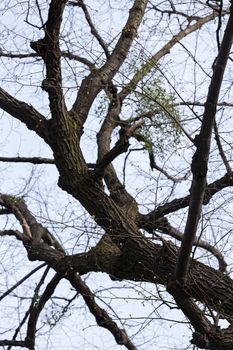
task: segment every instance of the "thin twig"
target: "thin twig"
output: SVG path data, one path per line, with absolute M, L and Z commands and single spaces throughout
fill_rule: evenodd
M 89 26 L 90 26 L 91 32 L 97 40 L 100 45 L 104 51 L 107 58 L 109 58 L 110 54 L 107 45 L 103 39 L 100 35 L 95 26 L 92 20 L 86 5 L 85 4 L 83 0 L 78 0 L 77 2 L 77 6 L 81 7 L 85 15 L 85 17 Z M 74 1 L 73 4 L 76 4 Z
M 35 273 L 39 270 L 47 265 L 48 264 L 44 263 L 38 266 L 25 276 L 9 289 L 4 293 L 0 296 L 0 301 L 6 297 L 7 296 L 20 285 L 29 278 Z
M 217 124 L 215 119 L 214 124 L 214 130 L 216 143 L 218 147 L 220 156 L 221 156 L 223 162 L 228 174 L 232 173 L 232 169 L 231 168 L 228 160 L 227 159 L 222 146 L 220 138 Z

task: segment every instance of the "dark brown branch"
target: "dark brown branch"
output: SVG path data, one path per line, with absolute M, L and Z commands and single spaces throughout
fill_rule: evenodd
M 171 278 L 175 269 L 178 253 L 178 249 L 170 242 L 163 241 L 163 245 L 154 244 L 142 237 L 137 243 L 130 246 L 133 241 L 129 241 L 128 249 L 123 252 L 108 238 L 107 241 L 101 243 L 86 253 L 78 254 L 71 256 L 62 257 L 61 253 L 43 244 L 35 245 L 30 248 L 29 255 L 29 260 L 40 260 L 45 261 L 65 278 L 69 279 L 75 289 L 79 290 L 80 284 L 75 281 L 71 281 L 76 271 L 85 274 L 91 271 L 99 271 L 108 273 L 114 280 L 125 280 L 142 281 L 167 285 Z M 233 288 L 233 281 L 226 275 L 193 259 L 187 280 L 185 297 L 191 297 L 207 305 L 221 315 L 221 318 L 226 318 L 231 322 L 233 311 L 233 299 L 230 293 L 226 299 L 226 293 Z M 218 333 L 227 331 L 218 329 Z M 216 337 L 215 341 L 220 341 L 216 333 Z M 82 293 L 86 294 L 85 285 Z M 129 260 L 129 254 L 132 250 L 133 252 Z M 91 298 L 87 291 L 87 296 Z M 180 305 L 184 309 L 185 305 Z M 188 300 L 192 303 L 192 300 Z
M 28 129 L 35 131 L 38 135 L 44 139 L 45 141 L 48 140 L 48 135 L 47 122 L 46 118 L 31 106 L 26 103 L 19 100 L 12 96 L 0 87 L 0 108 L 2 109 L 13 117 L 19 120 L 26 125 Z
M 122 104 L 117 93 L 117 89 L 112 83 L 108 89 L 108 93 L 110 94 L 111 98 L 107 114 L 105 118 L 97 135 L 98 157 L 97 164 L 101 162 L 102 158 L 109 153 L 110 149 L 111 137 L 112 133 L 115 128 L 119 123 L 119 115 L 121 111 Z M 129 210 L 132 214 L 132 208 L 137 208 L 137 204 L 135 199 L 127 192 L 124 186 L 119 179 L 113 166 L 113 164 L 109 164 L 105 169 L 104 174 L 104 180 L 111 195 L 111 197 L 115 202 L 118 205 L 122 208 L 124 208 L 129 214 Z M 138 210 L 133 210 L 136 212 Z
M 28 321 L 27 330 L 26 341 L 27 341 L 34 346 L 35 344 L 36 327 L 39 316 L 44 307 L 46 303 L 50 299 L 54 292 L 61 279 L 61 277 L 59 274 L 55 274 L 55 275 L 52 279 L 48 284 L 45 290 L 38 300 L 34 301 L 34 302 L 31 309 L 30 310 L 30 316 Z
M 38 157 L 0 157 L 0 161 L 3 162 L 22 163 L 31 163 L 36 165 L 37 164 L 50 164 L 55 165 L 55 163 L 54 159 Z M 87 163 L 88 168 L 93 169 L 95 168 L 96 164 L 92 163 Z M 10 213 L 5 210 L 5 211 L 6 212 L 2 211 L 2 214 L 0 210 L 0 215 Z
M 23 318 L 20 322 L 18 326 L 15 331 L 14 336 L 13 334 L 12 340 L 16 340 L 17 336 L 20 331 L 22 327 L 25 323 L 34 305 L 36 305 L 38 300 L 39 294 L 40 289 L 44 282 L 47 276 L 50 269 L 51 268 L 47 267 L 46 268 L 36 287 L 34 291 L 34 294 L 31 300 L 31 303 Z M 29 349 L 32 350 L 34 350 L 34 343 L 26 337 L 25 341 L 29 343 L 30 345 Z M 7 349 L 8 350 L 12 349 L 11 348 L 10 344 Z
M 174 103 L 174 106 L 186 106 L 184 105 L 196 106 L 205 107 L 205 103 L 200 102 L 196 101 L 186 101 L 184 102 Z M 218 101 L 217 106 L 222 107 L 233 107 L 233 103 L 229 102 L 226 102 L 222 101 L 224 102 L 219 102 Z
M 189 177 L 190 173 L 190 171 L 187 172 L 184 176 L 180 177 L 176 177 L 171 175 L 162 167 L 160 167 L 155 161 L 153 156 L 153 161 L 151 161 L 151 168 L 154 169 L 155 169 L 160 172 L 167 177 L 167 178 L 175 183 L 179 183 L 185 180 Z
M 29 345 L 27 341 L 8 340 L 0 340 L 0 346 L 10 346 L 26 348 L 30 348 L 30 343 Z
M 189 204 L 190 199 L 190 195 L 181 198 L 177 198 L 156 208 L 156 209 L 147 214 L 143 215 L 141 215 L 141 219 L 151 223 L 153 225 L 154 221 L 166 215 L 176 211 L 184 208 L 188 206 Z M 206 187 L 203 202 L 204 205 L 208 204 L 211 199 L 215 194 L 219 192 L 224 188 L 233 186 L 233 174 L 232 172 L 229 174 L 227 174 L 210 184 Z
M 37 157 L 0 157 L 0 161 L 3 162 L 23 163 L 28 162 L 34 164 L 55 164 L 54 160 L 53 159 Z
M 34 53 L 14 53 L 9 51 L 5 52 L 1 50 L 0 51 L 0 57 L 13 58 L 19 58 L 19 59 L 35 57 L 37 58 L 39 57 L 40 59 L 40 56 L 38 54 Z
M 167 285 L 173 274 L 175 269 L 178 253 L 178 248 L 170 242 L 163 241 L 163 245 L 154 244 L 143 237 L 135 244 L 129 240 L 128 249 L 123 252 L 108 237 L 88 252 L 65 257 L 59 252 L 42 243 L 38 245 L 34 245 L 28 250 L 29 260 L 36 260 L 45 261 L 65 278 L 71 279 L 76 271 L 81 274 L 85 274 L 92 271 L 107 273 L 116 280 L 131 280 L 141 282 L 147 282 Z M 210 308 L 221 314 L 221 318 L 231 319 L 233 312 L 233 298 L 230 293 L 226 299 L 226 293 L 233 288 L 233 281 L 226 275 L 193 259 L 186 287 L 188 292 L 195 299 L 205 304 Z M 129 252 L 133 252 L 129 260 Z
M 56 260 L 52 263 L 57 269 L 65 274 L 65 271 L 77 271 L 81 274 L 86 274 L 91 271 L 108 273 L 114 280 L 128 280 L 138 282 L 143 282 L 156 283 L 166 285 L 170 279 L 174 272 L 178 253 L 178 248 L 170 242 L 163 241 L 163 245 L 148 243 L 146 249 L 144 243 L 144 239 L 138 240 L 138 244 L 134 252 L 134 260 L 131 262 L 128 257 L 130 250 L 123 252 L 106 236 L 99 244 L 88 252 L 64 257 L 61 261 Z M 221 313 L 221 317 L 232 318 L 233 310 L 233 296 L 231 295 L 225 299 L 225 292 L 233 287 L 233 282 L 227 275 L 193 259 L 187 283 L 187 289 L 192 297 Z M 134 247 L 129 244 L 129 250 Z M 221 285 L 221 288 L 216 287 Z
M 90 68 L 90 70 L 96 69 L 95 68 L 95 67 L 94 63 L 93 63 L 86 58 L 84 57 L 82 57 L 73 53 L 69 51 L 61 51 L 61 56 L 65 58 L 67 58 L 71 60 L 77 61 L 85 65 Z
M 0 230 L 0 236 L 13 236 L 17 238 L 19 240 L 23 240 L 23 234 L 17 230 Z M 12 212 L 8 211 L 7 214 L 9 214 Z
M 189 294 L 190 293 L 183 288 L 177 280 L 175 281 L 169 281 L 167 286 L 167 290 L 172 294 L 178 306 L 182 311 L 187 318 L 189 319 L 191 324 L 194 328 L 196 333 L 203 335 L 207 339 L 205 344 L 196 343 L 197 339 L 196 340 L 192 339 L 192 343 L 196 344 L 202 348 L 206 348 L 209 349 L 209 340 L 207 335 L 216 333 L 216 329 L 214 325 L 212 325 L 210 321 L 204 314 L 196 304 Z
M 191 168 L 193 175 L 188 216 L 181 245 L 176 267 L 175 278 L 180 281 L 185 281 L 187 277 L 190 260 L 190 255 L 195 238 L 202 205 L 204 198 L 206 183 L 207 167 L 209 155 L 211 139 L 211 135 L 213 127 L 220 90 L 225 69 L 230 52 L 233 38 L 233 6 L 231 6 L 230 15 L 219 52 L 219 54 L 214 67 L 213 74 L 209 88 L 206 104 L 201 127 L 200 134 L 196 137 L 195 142 L 197 149 L 193 157 Z
M 93 173 L 93 176 L 95 179 L 103 176 L 105 170 L 110 163 L 121 154 L 127 151 L 129 146 L 129 138 L 133 135 L 136 130 L 136 129 L 140 128 L 143 123 L 141 120 L 140 122 L 136 123 L 133 125 L 125 129 L 121 129 L 119 135 L 120 133 L 120 137 L 113 148 L 107 153 L 103 156 L 99 163 L 98 162 L 96 166 Z
M 23 229 L 23 234 L 21 238 L 24 239 L 28 240 L 32 239 L 32 233 L 29 225 L 25 217 L 22 213 L 20 209 L 18 208 L 17 201 L 19 201 L 21 200 L 13 196 L 8 195 L 0 194 L 0 205 L 4 206 L 5 207 L 9 210 L 10 210 L 12 214 L 14 214 L 16 218 L 19 222 L 21 225 Z
M 141 228 L 152 234 L 157 231 L 161 232 L 180 241 L 182 241 L 183 235 L 183 233 L 174 227 L 170 224 L 167 218 L 163 217 L 162 218 L 157 220 L 154 224 L 153 229 L 152 228 L 152 223 L 150 222 L 146 222 L 143 217 L 142 220 L 139 219 L 139 223 L 140 227 Z M 194 246 L 196 246 L 204 249 L 214 255 L 218 261 L 219 265 L 219 271 L 226 272 L 227 264 L 224 258 L 224 257 L 218 249 L 210 244 L 206 241 L 203 240 L 196 237 L 194 241 Z
M 27 243 L 28 240 L 33 242 L 33 244 L 38 243 L 42 241 L 51 246 L 63 252 L 63 249 L 60 243 L 56 239 L 48 230 L 38 223 L 36 219 L 29 210 L 23 198 L 9 195 L 0 194 L 0 205 L 4 206 L 13 213 L 21 225 L 23 229 L 24 235 L 19 236 Z
M 129 142 L 128 138 L 124 137 L 121 137 L 117 142 L 115 146 L 106 154 L 96 166 L 93 173 L 93 178 L 97 179 L 104 176 L 104 174 L 105 170 L 110 163 L 121 154 L 127 151 L 129 146 Z
M 42 84 L 42 88 L 48 93 L 49 97 L 51 113 L 53 119 L 59 121 L 61 117 L 67 116 L 66 111 L 66 107 L 63 93 L 62 88 L 62 79 L 60 59 L 61 59 L 61 53 L 59 43 L 59 37 L 63 14 L 65 6 L 67 0 L 52 0 L 49 7 L 48 18 L 46 22 L 45 28 L 45 33 L 44 38 L 39 40 L 35 42 L 30 43 L 31 48 L 40 56 L 43 58 L 46 68 L 46 78 Z
M 4 215 L 12 213 L 9 211 L 11 210 L 6 209 L 0 209 L 0 215 Z
M 120 37 L 114 49 L 106 63 L 101 69 L 107 76 L 108 81 L 111 81 L 112 79 L 123 63 L 133 42 L 133 41 L 137 34 L 140 25 L 143 18 L 144 14 L 148 1 L 149 0 L 135 0 L 133 5 L 129 12 L 129 16 L 125 26 L 122 30 Z
M 77 0 L 77 5 L 82 8 L 83 11 L 87 22 L 91 30 L 91 32 L 98 42 L 99 44 L 102 48 L 105 53 L 106 57 L 109 58 L 110 54 L 107 45 L 103 39 L 98 32 L 92 20 L 86 5 L 85 4 L 83 0 Z
M 68 273 L 67 279 L 69 280 L 71 284 L 82 296 L 84 300 L 90 311 L 95 318 L 98 325 L 110 331 L 114 337 L 116 341 L 116 343 L 120 345 L 124 345 L 128 350 L 135 350 L 137 349 L 134 345 L 130 340 L 125 330 L 118 327 L 116 323 L 112 320 L 106 311 L 100 307 L 96 302 L 93 294 L 89 288 L 85 283 L 79 276 L 72 273 Z
M 122 31 L 119 39 L 116 45 L 111 54 L 108 58 L 106 63 L 98 70 L 93 71 L 83 80 L 76 99 L 71 111 L 70 110 L 71 115 L 76 115 L 83 126 L 89 111 L 95 98 L 99 92 L 109 84 L 125 60 L 126 57 L 135 37 L 136 37 L 138 29 L 141 23 L 148 0 L 135 0 L 133 5 L 129 12 L 129 16 L 125 26 Z

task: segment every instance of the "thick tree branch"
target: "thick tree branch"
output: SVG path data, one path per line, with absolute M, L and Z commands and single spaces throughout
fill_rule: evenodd
M 83 125 L 87 117 L 89 111 L 95 98 L 100 91 L 109 84 L 116 73 L 124 62 L 126 57 L 135 37 L 136 37 L 139 26 L 141 23 L 148 0 L 135 0 L 133 5 L 129 12 L 129 14 L 127 22 L 121 33 L 120 37 L 116 45 L 111 54 L 108 58 L 107 61 L 99 70 L 93 71 L 83 81 L 80 88 L 75 102 L 70 113 L 78 118 L 82 125 Z
M 153 243 L 144 238 L 139 241 L 137 246 L 129 244 L 129 249 L 134 248 L 134 261 L 129 260 L 129 251 L 122 251 L 113 243 L 109 237 L 105 236 L 96 247 L 92 248 L 89 252 L 68 256 L 63 256 L 58 252 L 43 244 L 33 245 L 28 252 L 30 260 L 37 260 L 44 261 L 65 277 L 67 273 L 72 273 L 77 272 L 81 275 L 91 272 L 106 272 L 109 276 L 115 280 L 128 280 L 138 282 L 147 282 L 155 284 L 167 285 L 174 273 L 178 254 L 178 248 L 173 244 L 164 240 L 162 245 Z M 227 298 L 225 297 L 228 290 L 233 289 L 233 281 L 226 275 L 219 271 L 193 259 L 189 272 L 186 289 L 191 296 L 221 314 L 221 317 L 231 320 L 233 313 L 233 296 L 229 293 Z
M 218 99 L 225 69 L 230 52 L 233 38 L 233 6 L 230 7 L 230 15 L 216 62 L 214 66 L 213 74 L 209 88 L 206 104 L 201 127 L 200 134 L 196 136 L 195 143 L 197 149 L 193 157 L 191 168 L 193 175 L 188 215 L 177 263 L 175 278 L 180 281 L 185 281 L 187 276 L 190 259 L 190 255 L 195 238 L 205 192 L 208 160 L 209 156 L 211 139 L 211 135 L 214 123 Z
M 0 230 L 0 236 L 13 236 L 19 240 L 21 240 L 22 242 L 23 238 L 23 234 L 17 230 Z M 11 211 L 9 211 L 5 214 L 11 214 Z
M 163 217 L 154 222 L 153 230 L 152 227 L 152 223 L 144 220 L 143 216 L 142 219 L 139 218 L 139 222 L 140 227 L 148 232 L 153 234 L 157 231 L 170 236 L 178 240 L 178 241 L 182 241 L 183 235 L 183 233 L 171 225 L 166 217 Z M 193 245 L 204 249 L 214 255 L 218 261 L 219 265 L 219 271 L 226 272 L 227 264 L 225 260 L 223 255 L 221 253 L 217 248 L 206 241 L 203 240 L 198 237 L 196 237 Z
M 51 113 L 53 119 L 59 121 L 61 117 L 67 117 L 66 108 L 62 88 L 62 80 L 61 67 L 60 63 L 61 55 L 59 43 L 59 37 L 62 18 L 65 6 L 67 0 L 52 0 L 49 9 L 48 18 L 46 22 L 44 38 L 30 44 L 32 49 L 39 55 L 43 58 L 46 68 L 46 78 L 42 84 L 42 88 L 48 93 L 49 97 Z
M 137 129 L 141 127 L 143 123 L 143 121 L 139 121 L 139 122 L 132 125 L 126 128 L 122 128 L 119 133 L 120 137 L 113 148 L 107 153 L 103 156 L 99 163 L 98 162 L 94 170 L 93 175 L 94 178 L 102 177 L 104 174 L 104 172 L 108 165 L 116 158 L 121 154 L 127 151 L 129 146 L 129 138 L 133 135 L 136 130 Z
M 146 239 L 142 237 L 135 246 L 133 240 L 128 241 L 128 249 L 122 251 L 108 238 L 100 242 L 96 247 L 85 253 L 65 257 L 57 250 L 52 249 L 43 243 L 32 245 L 28 250 L 29 260 L 41 260 L 46 262 L 65 278 L 69 279 L 72 285 L 87 296 L 87 300 L 84 298 L 87 304 L 90 308 L 95 307 L 91 296 L 79 280 L 73 280 L 74 274 L 77 270 L 81 274 L 93 271 L 107 272 L 112 278 L 122 280 L 145 281 L 153 283 L 157 283 L 166 285 L 170 280 L 174 272 L 178 253 L 178 249 L 170 242 L 163 242 L 162 246 L 151 243 Z M 194 326 L 198 320 L 199 324 L 195 331 L 202 331 L 200 320 L 202 320 L 202 315 L 191 313 L 194 309 L 194 305 L 190 297 L 203 303 L 217 312 L 224 318 L 231 320 L 233 300 L 229 297 L 225 298 L 224 290 L 228 290 L 233 287 L 233 281 L 227 276 L 193 259 L 186 285 L 185 298 L 183 298 L 179 305 L 188 317 L 188 314 Z M 108 319 L 104 319 L 106 322 L 105 326 L 118 337 L 118 341 L 122 340 L 121 335 L 112 323 Z M 103 321 L 102 317 L 105 317 L 105 312 L 97 309 L 95 316 L 98 318 L 97 322 Z M 217 335 L 213 333 L 211 328 L 211 341 L 215 342 L 220 342 Z M 129 251 L 133 251 L 134 255 L 129 259 Z M 218 334 L 226 331 L 224 330 L 218 330 Z
M 97 135 L 98 155 L 97 164 L 101 163 L 103 158 L 107 155 L 110 151 L 111 136 L 114 129 L 118 124 L 119 120 L 119 115 L 121 111 L 121 102 L 117 93 L 117 89 L 113 84 L 109 88 L 111 99 L 106 117 L 105 118 Z M 137 204 L 134 198 L 128 193 L 123 185 L 119 179 L 113 166 L 113 164 L 109 164 L 105 169 L 104 176 L 104 180 L 110 193 L 112 199 L 114 200 L 116 204 L 125 209 L 128 214 L 134 216 L 138 212 L 137 208 Z
M 14 214 L 16 218 L 22 226 L 24 235 L 18 235 L 18 237 L 26 243 L 29 241 L 36 243 L 42 242 L 42 241 L 60 251 L 63 252 L 63 248 L 56 238 L 45 228 L 42 225 L 38 223 L 36 219 L 29 210 L 23 198 L 8 195 L 0 194 L 0 205 L 4 206 Z
M 12 96 L 0 87 L 0 108 L 9 114 L 14 118 L 19 120 L 27 126 L 27 128 L 34 131 L 41 137 L 46 141 L 48 140 L 48 135 L 47 122 L 46 118 L 31 106 L 28 104 L 19 100 Z
M 16 347 L 17 345 L 17 347 L 28 348 L 28 349 L 30 348 L 30 344 L 25 340 L 26 341 L 9 340 L 0 340 L 0 346 L 6 347 L 4 346 L 9 346 L 13 347 L 12 346 Z

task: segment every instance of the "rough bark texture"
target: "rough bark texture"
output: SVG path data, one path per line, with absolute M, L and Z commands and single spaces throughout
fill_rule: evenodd
M 56 272 L 41 297 L 38 305 L 32 304 L 25 341 L 7 340 L 0 341 L 1 345 L 24 347 L 35 350 L 36 325 L 41 311 L 53 293 L 61 279 L 66 279 L 83 298 L 98 325 L 109 330 L 119 345 L 123 345 L 130 350 L 136 349 L 125 330 L 118 327 L 105 310 L 98 305 L 93 294 L 80 276 L 93 272 L 107 273 L 112 280 L 128 280 L 136 282 L 146 282 L 165 286 L 194 329 L 192 343 L 200 348 L 214 350 L 233 350 L 233 280 L 225 274 L 226 264 L 220 252 L 216 248 L 197 240 L 196 234 L 202 205 L 207 205 L 213 196 L 225 187 L 233 186 L 232 171 L 207 186 L 206 181 L 211 138 L 219 92 L 233 37 L 233 12 L 232 8 L 224 37 L 214 69 L 200 132 L 194 141 L 196 149 L 191 166 L 193 177 L 190 195 L 175 199 L 146 214 L 140 214 L 135 198 L 128 193 L 119 179 L 112 163 L 117 156 L 128 150 L 130 138 L 143 122 L 121 121 L 120 116 L 123 101 L 137 84 L 177 42 L 217 16 L 216 12 L 204 18 L 199 18 L 193 25 L 189 24 L 176 35 L 138 70 L 129 83 L 119 92 L 112 81 L 125 60 L 142 22 L 148 1 L 144 0 L 135 0 L 129 12 L 127 21 L 111 53 L 96 30 L 83 1 L 74 2 L 73 6 L 81 7 L 93 34 L 105 52 L 106 60 L 99 69 L 91 65 L 90 73 L 83 79 L 71 110 L 67 110 L 62 85 L 61 53 L 59 37 L 66 0 L 52 0 L 49 7 L 48 18 L 43 28 L 44 38 L 31 43 L 31 47 L 44 62 L 46 74 L 41 87 L 48 94 L 51 119 L 48 120 L 32 107 L 14 98 L 1 89 L 0 94 L 0 107 L 13 117 L 19 120 L 45 140 L 53 152 L 54 160 L 35 158 L 27 158 L 34 162 L 45 162 L 55 164 L 59 173 L 58 185 L 78 201 L 101 228 L 104 233 L 98 244 L 87 252 L 69 256 L 50 232 L 37 221 L 22 198 L 0 194 L 1 214 L 13 214 L 22 227 L 22 232 L 15 230 L 0 231 L 1 235 L 13 235 L 22 242 L 31 261 L 43 261 Z M 97 135 L 97 161 L 91 168 L 85 161 L 80 142 L 86 120 L 98 93 L 105 89 L 111 96 L 108 111 Z M 189 257 L 194 245 L 207 249 L 219 260 L 220 272 Z M 171 226 L 165 216 L 185 207 L 189 207 L 189 211 L 184 236 Z M 162 239 L 156 244 L 143 234 L 143 230 L 150 234 L 158 231 L 183 240 L 180 249 L 169 241 Z M 231 324 L 227 329 L 221 329 L 206 315 L 215 312 Z M 120 127 L 119 138 L 114 147 L 110 147 L 112 134 L 116 127 Z M 207 314 L 200 307 L 200 303 L 207 308 Z M 20 161 L 16 156 L 12 161 Z

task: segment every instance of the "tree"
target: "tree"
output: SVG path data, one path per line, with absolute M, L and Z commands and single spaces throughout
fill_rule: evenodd
M 3 323 L 0 344 L 3 348 L 36 348 L 36 338 L 61 322 L 77 311 L 71 306 L 82 297 L 97 325 L 108 330 L 114 336 L 116 344 L 132 350 L 145 348 L 139 340 L 145 327 L 145 343 L 147 342 L 146 326 L 157 322 L 153 316 L 137 327 L 129 317 L 126 321 L 119 310 L 119 317 L 110 302 L 104 302 L 101 292 L 93 291 L 93 272 L 100 280 L 103 272 L 108 276 L 103 280 L 113 299 L 120 298 L 128 283 L 132 284 L 135 295 L 143 298 L 143 304 L 152 306 L 160 319 L 164 310 L 180 310 L 192 332 L 192 348 L 228 350 L 233 348 L 231 256 L 232 197 L 233 173 L 231 167 L 232 142 L 231 121 L 231 45 L 233 38 L 233 10 L 231 1 L 164 1 L 159 3 L 145 0 L 126 1 L 120 4 L 114 1 L 102 2 L 78 0 L 24 1 L 3 1 L 1 5 L 3 16 L 2 29 L 0 106 L 3 112 L 3 126 L 9 131 L 7 121 L 12 120 L 11 133 L 14 141 L 20 132 L 26 140 L 25 154 L 19 154 L 21 150 L 17 142 L 15 154 L 5 152 L 1 157 L 3 178 L 0 199 L 2 258 L 1 302 L 5 302 L 3 309 L 3 317 L 9 316 L 7 328 Z M 46 179 L 38 164 L 56 168 L 58 173 L 57 190 L 49 197 L 43 185 Z M 9 314 L 8 305 L 18 310 L 18 318 Z M 38 157 L 39 148 L 52 157 Z M 149 346 L 159 348 L 154 337 Z M 16 164 L 32 163 L 29 169 Z M 57 181 L 56 174 L 53 170 L 52 181 Z M 176 311 L 177 322 L 181 321 L 180 314 Z M 11 270 L 17 280 L 12 282 Z M 31 288 L 23 297 L 22 291 Z M 154 292 L 149 296 L 152 287 Z

